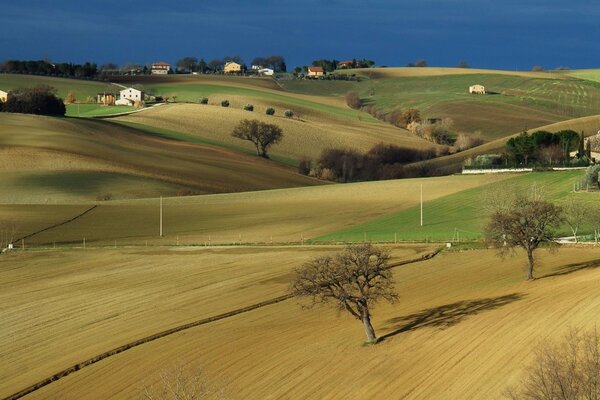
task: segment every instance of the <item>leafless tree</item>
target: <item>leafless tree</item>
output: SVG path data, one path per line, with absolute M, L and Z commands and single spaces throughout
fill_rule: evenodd
M 600 398 L 600 336 L 597 329 L 586 332 L 581 332 L 572 329 L 560 342 L 548 342 L 541 344 L 536 348 L 534 361 L 527 368 L 518 388 L 508 388 L 505 393 L 506 397 L 515 400 L 596 400 Z
M 279 142 L 280 142 L 283 136 L 283 132 L 281 128 L 273 124 L 264 123 L 258 120 L 250 120 L 244 119 L 233 129 L 232 136 L 234 137 L 250 141 L 255 144 L 257 155 L 269 159 L 267 151 L 270 146 Z
M 534 251 L 543 243 L 553 243 L 553 230 L 563 221 L 562 208 L 545 200 L 531 196 L 518 195 L 507 205 L 493 212 L 485 229 L 486 240 L 500 250 L 500 255 L 504 256 L 519 247 L 526 251 L 528 259 L 528 271 L 527 280 L 534 280 Z
M 576 244 L 578 241 L 577 233 L 581 224 L 585 222 L 587 218 L 590 213 L 587 209 L 587 204 L 576 198 L 571 196 L 564 202 L 562 206 L 564 211 L 564 220 L 570 228 L 574 236 Z
M 360 244 L 347 246 L 343 251 L 333 256 L 320 256 L 309 261 L 295 271 L 295 276 L 291 284 L 290 291 L 293 295 L 309 298 L 308 308 L 319 304 L 334 303 L 340 311 L 345 310 L 363 323 L 368 342 L 376 343 L 376 335 L 371 322 L 371 308 L 382 299 L 393 303 L 398 298 L 394 290 L 394 279 L 388 266 L 389 254 L 386 250 L 374 246 L 370 244 Z
M 148 400 L 224 400 L 228 398 L 225 387 L 211 384 L 201 370 L 187 367 L 181 364 L 177 364 L 167 370 L 161 371 L 156 383 L 150 384 L 145 386 L 142 391 L 142 398 Z

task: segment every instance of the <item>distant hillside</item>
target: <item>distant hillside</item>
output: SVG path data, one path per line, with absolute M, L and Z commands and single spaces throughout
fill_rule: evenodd
M 589 80 L 577 79 L 567 74 L 554 72 L 524 72 L 447 68 L 376 68 L 363 70 L 349 70 L 342 73 L 356 73 L 362 79 L 358 82 L 334 81 L 286 81 L 281 84 L 288 90 L 300 93 L 315 93 L 326 96 L 342 96 L 349 91 L 357 91 L 364 102 L 384 110 L 415 108 L 419 109 L 423 118 L 452 118 L 455 131 L 478 133 L 487 140 L 493 140 L 517 131 L 533 128 L 570 119 L 597 114 L 600 109 L 600 84 Z M 491 95 L 472 95 L 468 93 L 469 85 L 482 84 Z

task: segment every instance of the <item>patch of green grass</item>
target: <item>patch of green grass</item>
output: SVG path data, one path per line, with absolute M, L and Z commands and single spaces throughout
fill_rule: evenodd
M 79 117 L 89 117 L 104 116 L 115 115 L 132 112 L 136 110 L 134 107 L 128 106 L 106 106 L 101 104 L 97 104 L 70 104 L 66 106 L 66 116 Z
M 482 205 L 485 193 L 493 189 L 495 184 L 489 184 L 476 188 L 467 190 L 424 203 L 423 210 L 423 226 L 420 226 L 420 206 L 415 207 L 342 230 L 315 238 L 313 242 L 334 241 L 355 241 L 370 240 L 377 241 L 412 240 L 421 241 L 425 240 L 444 241 L 450 241 L 456 234 L 460 238 L 465 240 L 481 238 L 483 228 L 487 220 L 487 213 Z M 575 182 L 579 181 L 583 173 L 580 169 L 575 171 L 530 173 L 511 178 L 503 183 L 516 188 L 530 190 L 536 186 L 547 198 L 558 201 L 565 198 L 571 191 Z M 568 230 L 563 228 L 564 233 L 568 235 Z

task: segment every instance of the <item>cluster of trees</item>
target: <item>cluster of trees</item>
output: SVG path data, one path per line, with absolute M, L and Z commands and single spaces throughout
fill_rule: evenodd
M 98 72 L 97 64 L 88 62 L 83 64 L 65 63 L 52 63 L 46 60 L 8 60 L 0 65 L 0 72 L 5 73 L 26 74 L 50 76 L 80 78 L 95 78 Z
M 65 116 L 66 108 L 64 102 L 56 96 L 56 89 L 46 85 L 40 85 L 30 88 L 18 89 L 10 91 L 6 102 L 0 102 L 0 112 L 6 112 L 32 114 L 42 115 L 61 116 Z
M 514 163 L 526 165 L 533 163 L 539 163 L 552 165 L 557 164 L 567 165 L 571 163 L 571 152 L 577 150 L 577 160 L 584 162 L 589 162 L 591 155 L 591 151 L 590 142 L 585 149 L 584 144 L 583 131 L 579 134 L 572 130 L 564 130 L 554 133 L 546 131 L 537 131 L 530 135 L 525 132 L 516 137 L 509 139 L 506 144 L 506 153 L 509 161 Z
M 423 171 L 406 168 L 406 164 L 426 160 L 435 157 L 436 153 L 434 149 L 421 149 L 407 148 L 389 144 L 380 143 L 371 148 L 367 153 L 362 154 L 355 150 L 334 148 L 324 150 L 317 161 L 317 167 L 307 169 L 306 165 L 311 165 L 311 161 L 305 160 L 300 167 L 300 172 L 322 179 L 340 182 L 346 182 L 391 179 L 416 176 L 420 176 Z
M 314 60 L 311 65 L 314 66 L 318 66 L 323 67 L 325 72 L 333 72 L 338 68 L 340 61 L 335 59 L 320 59 L 318 60 Z M 350 68 L 370 68 L 375 64 L 373 60 L 363 58 L 358 60 L 353 58 L 351 65 L 350 63 Z M 304 69 L 305 71 L 307 67 L 305 65 Z
M 257 57 L 252 60 L 252 65 L 258 65 L 264 68 L 270 68 L 274 70 L 274 72 L 286 72 L 287 68 L 284 57 L 277 55 L 270 55 L 272 56 L 261 57 Z

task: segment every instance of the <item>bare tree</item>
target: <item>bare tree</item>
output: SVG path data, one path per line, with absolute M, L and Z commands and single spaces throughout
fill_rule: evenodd
M 520 195 L 515 197 L 509 205 L 493 212 L 485 229 L 485 234 L 487 241 L 499 249 L 501 255 L 503 256 L 519 247 L 526 251 L 528 259 L 528 271 L 527 280 L 534 280 L 534 251 L 543 243 L 553 243 L 553 231 L 563 220 L 561 207 L 539 198 Z
M 540 345 L 536 348 L 534 361 L 526 368 L 526 372 L 518 388 L 508 388 L 505 393 L 506 397 L 515 400 L 575 400 L 579 399 L 596 400 L 600 398 L 600 336 L 597 329 L 582 333 L 573 329 L 559 342 L 547 342 Z
M 333 256 L 320 256 L 309 261 L 295 271 L 295 276 L 289 291 L 295 296 L 308 297 L 310 301 L 307 307 L 330 302 L 334 303 L 340 311 L 345 310 L 363 323 L 368 342 L 376 343 L 376 335 L 371 322 L 371 308 L 382 299 L 391 302 L 397 300 L 392 273 L 388 266 L 389 254 L 386 250 L 367 244 L 349 245 L 340 253 Z
M 257 155 L 269 159 L 267 151 L 269 147 L 281 141 L 283 134 L 282 129 L 276 125 L 272 124 L 264 123 L 258 120 L 250 120 L 244 119 L 235 127 L 232 133 L 232 136 L 240 139 L 251 141 L 256 146 Z
M 224 386 L 220 386 L 209 383 L 207 379 L 200 369 L 195 369 L 187 368 L 181 364 L 177 364 L 167 370 L 160 371 L 157 383 L 146 385 L 142 391 L 142 398 L 148 400 L 198 400 L 202 399 L 207 400 L 222 400 L 227 399 L 226 391 Z
M 589 214 L 586 204 L 572 196 L 568 198 L 568 200 L 563 203 L 564 216 L 564 220 L 570 228 L 573 234 L 576 244 L 578 241 L 577 233 L 581 224 L 585 222 Z

